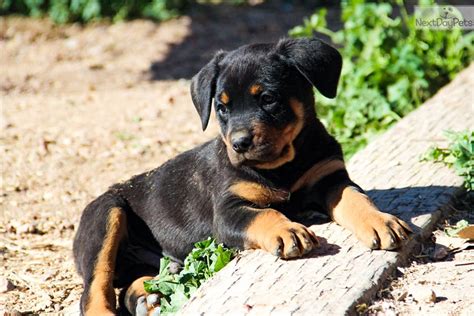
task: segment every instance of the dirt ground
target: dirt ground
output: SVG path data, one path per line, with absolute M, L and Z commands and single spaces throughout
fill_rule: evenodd
M 244 43 L 275 40 L 286 35 L 287 30 L 299 23 L 314 10 L 307 7 L 291 8 L 277 4 L 249 8 L 224 6 L 194 9 L 190 15 L 159 24 L 141 20 L 111 25 L 107 24 L 55 26 L 46 21 L 20 18 L 0 18 L 0 67 L 2 178 L 0 197 L 1 208 L 0 225 L 0 310 L 37 314 L 59 312 L 78 300 L 82 285 L 75 271 L 71 252 L 73 236 L 82 210 L 88 202 L 106 190 L 110 185 L 151 169 L 179 153 L 209 139 L 218 132 L 213 121 L 204 134 L 189 95 L 189 80 L 212 56 L 219 49 L 232 49 Z
M 419 250 L 412 255 L 407 266 L 398 268 L 394 277 L 379 292 L 376 299 L 366 306 L 361 306 L 365 314 L 374 315 L 474 315 L 474 243 L 461 238 L 451 237 L 445 231 L 461 220 L 467 220 L 470 224 L 474 223 L 474 193 L 463 193 L 452 209 L 450 214 L 438 227 L 433 233 L 430 239 L 425 241 Z
M 218 130 L 214 123 L 203 133 L 189 95 L 189 79 L 219 48 L 230 49 L 249 42 L 274 40 L 285 35 L 289 28 L 300 23 L 302 18 L 314 10 L 309 7 L 288 7 L 277 4 L 251 8 L 220 7 L 195 9 L 190 15 L 160 24 L 140 20 L 112 25 L 98 24 L 85 27 L 78 25 L 55 26 L 46 21 L 20 18 L 0 18 L 1 163 L 0 222 L 0 311 L 19 312 L 27 314 L 59 313 L 78 300 L 82 286 L 74 268 L 71 252 L 72 240 L 82 210 L 89 201 L 106 190 L 108 186 L 155 167 L 178 153 L 212 137 Z M 472 273 L 473 265 L 465 267 Z

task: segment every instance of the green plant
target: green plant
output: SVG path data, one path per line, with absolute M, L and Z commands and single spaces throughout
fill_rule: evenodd
M 195 247 L 185 259 L 183 270 L 178 274 L 172 274 L 169 272 L 170 258 L 166 257 L 160 260 L 160 270 L 159 274 L 155 279 L 144 282 L 145 290 L 150 293 L 160 293 L 161 297 L 160 305 L 162 314 L 175 313 L 190 297 L 202 283 L 224 267 L 235 255 L 237 250 L 225 248 L 222 244 L 217 244 L 214 239 L 210 238 L 195 244 Z
M 57 23 L 62 23 L 78 21 L 83 22 L 87 22 L 109 17 L 116 21 L 127 19 L 127 18 L 140 17 L 148 18 L 160 21 L 172 18 L 180 14 L 191 0 L 87 0 L 4 0 L 0 2 L 0 14 L 9 14 L 14 13 L 25 14 L 34 17 L 48 16 Z
M 447 235 L 451 237 L 457 237 L 459 232 L 469 226 L 469 224 L 467 220 L 459 220 L 455 225 L 446 227 L 444 230 Z
M 474 190 L 474 131 L 455 132 L 446 130 L 445 135 L 451 141 L 447 148 L 434 147 L 430 148 L 426 154 L 422 158 L 423 161 L 432 161 L 442 163 L 455 169 L 456 173 L 464 178 L 464 187 L 469 191 Z
M 328 29 L 326 21 L 326 10 L 322 9 L 303 21 L 303 25 L 290 29 L 290 35 L 296 37 L 311 37 L 317 32 L 327 35 L 338 46 L 343 57 L 343 68 L 337 98 L 330 100 L 317 93 L 317 108 L 319 116 L 328 129 L 340 142 L 344 149 L 346 156 L 350 156 L 402 117 L 417 107 L 451 79 L 474 58 L 474 33 L 463 34 L 462 30 L 439 31 L 427 29 L 415 29 L 415 16 L 408 15 L 401 0 L 397 0 L 395 4 L 401 16 L 394 18 L 392 5 L 388 3 L 367 3 L 363 0 L 341 1 L 343 26 L 340 31 L 335 32 Z M 432 1 L 420 1 L 420 4 L 432 4 Z

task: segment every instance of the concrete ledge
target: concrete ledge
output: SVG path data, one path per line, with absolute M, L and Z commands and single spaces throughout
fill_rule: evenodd
M 280 260 L 262 251 L 246 251 L 200 288 L 181 311 L 180 315 L 212 315 L 216 314 L 263 315 L 273 314 L 284 315 L 337 315 L 355 312 L 354 308 L 357 303 L 369 299 L 395 267 L 410 253 L 417 242 L 415 237 L 400 252 L 370 251 L 365 248 L 348 232 L 332 223 L 311 226 L 317 235 L 325 239 L 324 245 L 306 258 L 289 261 Z M 435 142 L 442 143 L 444 130 L 464 130 L 472 127 L 474 120 L 473 98 L 474 64 L 458 75 L 455 79 L 421 107 L 409 115 L 351 159 L 348 168 L 353 179 L 365 189 L 381 209 L 401 217 L 416 229 L 418 238 L 430 235 L 434 225 L 448 207 L 463 181 L 453 171 L 439 164 L 420 162 L 419 157 Z

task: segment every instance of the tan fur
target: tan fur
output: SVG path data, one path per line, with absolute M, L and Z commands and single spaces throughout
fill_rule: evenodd
M 246 237 L 245 248 L 250 249 L 262 249 L 274 254 L 278 254 L 284 258 L 290 258 L 299 257 L 307 253 L 317 246 L 318 242 L 314 233 L 304 226 L 298 223 L 291 221 L 281 213 L 273 209 L 262 209 L 248 227 L 246 233 Z
M 337 171 L 345 169 L 345 165 L 343 161 L 338 159 L 326 159 L 315 164 L 308 170 L 295 182 L 291 188 L 290 192 L 294 192 L 304 187 L 311 187 L 323 178 Z
M 230 99 L 227 93 L 225 91 L 221 93 L 219 99 L 224 105 L 228 104 L 230 101 Z
M 85 315 L 115 315 L 116 311 L 116 298 L 113 286 L 113 282 L 115 266 L 115 261 L 120 241 L 126 233 L 126 214 L 119 208 L 111 208 L 107 222 L 106 234 L 102 248 L 99 253 L 95 264 L 93 280 L 90 287 L 90 290 L 85 309 Z
M 263 89 L 261 85 L 257 84 L 255 84 L 250 87 L 249 91 L 251 95 L 257 95 L 262 92 Z
M 262 124 L 258 124 L 254 126 L 255 139 L 255 143 L 261 142 L 265 142 L 269 140 L 274 144 L 276 153 L 281 151 L 282 155 L 273 161 L 260 163 L 256 165 L 257 168 L 264 169 L 274 169 L 279 167 L 288 162 L 292 161 L 295 156 L 295 150 L 293 144 L 294 141 L 301 131 L 304 125 L 304 108 L 301 102 L 292 98 L 290 101 L 290 105 L 296 117 L 295 122 L 291 123 L 282 131 L 276 129 Z
M 374 248 L 373 240 L 380 239 L 380 249 L 392 249 L 396 248 L 401 240 L 407 239 L 407 232 L 411 232 L 410 228 L 406 223 L 392 215 L 385 213 L 379 211 L 377 207 L 373 204 L 369 197 L 349 186 L 346 186 L 332 193 L 329 199 L 329 205 L 330 215 L 335 222 L 355 233 L 359 240 L 360 240 L 369 247 Z
M 232 165 L 235 165 L 239 163 L 239 160 L 236 155 L 234 149 L 233 151 L 230 139 L 230 134 L 224 135 L 221 132 L 221 137 L 226 146 L 227 155 Z
M 275 190 L 255 182 L 244 181 L 240 181 L 230 186 L 229 191 L 241 198 L 247 201 L 249 201 L 260 207 L 265 207 L 273 203 L 279 203 L 287 201 L 289 197 L 289 192 L 279 190 Z

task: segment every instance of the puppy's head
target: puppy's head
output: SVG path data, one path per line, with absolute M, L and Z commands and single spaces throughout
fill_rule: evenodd
M 312 91 L 313 85 L 325 96 L 331 98 L 335 97 L 342 64 L 342 59 L 337 50 L 318 39 L 286 39 L 274 44 L 256 44 L 244 46 L 230 52 L 220 52 L 192 79 L 191 92 L 193 102 L 201 118 L 203 131 L 207 127 L 211 110 L 211 103 L 213 99 L 217 118 L 220 125 L 222 138 L 227 148 L 228 156 L 233 166 L 248 165 L 263 169 L 276 168 L 292 160 L 295 155 L 294 142 L 308 120 L 308 115 L 314 116 L 314 101 Z

